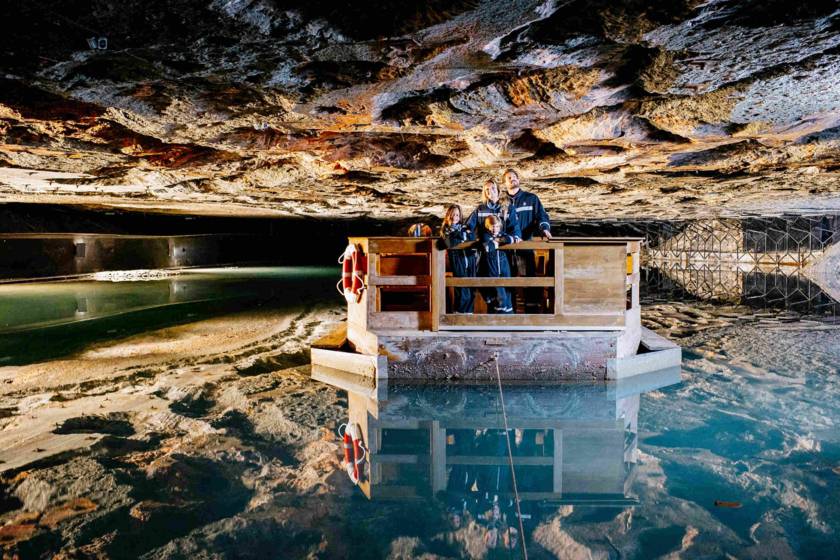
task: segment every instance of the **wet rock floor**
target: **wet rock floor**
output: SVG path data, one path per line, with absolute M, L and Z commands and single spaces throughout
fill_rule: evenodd
M 346 393 L 308 379 L 307 341 L 341 317 L 341 307 L 323 305 L 299 308 L 285 315 L 246 314 L 179 326 L 100 345 L 66 359 L 0 370 L 0 540 L 4 558 L 277 558 L 412 557 L 460 557 L 470 544 L 389 537 L 424 517 L 421 505 L 409 516 L 405 507 L 370 503 L 360 497 L 339 466 L 341 447 L 334 430 L 346 413 Z M 644 324 L 693 348 L 689 354 L 701 360 L 716 352 L 725 355 L 733 349 L 715 341 L 716 333 L 752 329 L 776 331 L 838 331 L 837 324 L 784 313 L 660 301 L 647 304 Z M 559 529 L 568 513 L 562 509 L 535 532 L 536 558 L 598 550 L 562 545 L 570 534 L 585 542 L 585 533 Z M 203 347 L 195 337 L 210 326 L 215 334 Z M 440 520 L 431 513 L 423 522 L 432 534 Z M 829 353 L 815 359 L 827 368 L 834 357 Z M 169 350 L 156 356 L 151 350 L 162 344 Z M 84 371 L 83 382 L 73 380 Z

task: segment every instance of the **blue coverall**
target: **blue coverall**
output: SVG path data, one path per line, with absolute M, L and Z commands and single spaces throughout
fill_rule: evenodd
M 484 222 L 487 217 L 493 215 L 503 219 L 503 232 L 514 239 L 521 239 L 521 235 L 520 228 L 516 213 L 511 206 L 508 218 L 503 218 L 501 204 L 488 202 L 479 204 L 466 220 L 465 225 L 475 233 L 475 238 L 481 240 L 483 235 L 486 231 L 484 227 Z M 486 303 L 490 306 L 497 293 L 494 289 L 483 288 L 479 290 Z M 482 259 L 478 266 L 478 276 L 488 276 L 486 259 Z
M 480 203 L 463 224 L 475 233 L 477 239 L 481 239 L 482 234 L 485 232 L 484 223 L 485 219 L 493 214 L 504 220 L 503 232 L 515 238 L 522 239 L 517 213 L 513 211 L 513 206 L 507 219 L 503 218 L 501 204 L 488 203 Z
M 506 278 L 511 276 L 509 262 L 505 251 L 500 251 L 496 246 L 493 235 L 489 232 L 485 230 L 481 239 L 482 247 L 486 269 L 486 277 Z M 491 308 L 491 312 L 498 313 L 513 313 L 509 289 L 502 287 L 497 287 L 495 290 L 495 307 Z M 513 236 L 506 234 L 502 234 L 497 238 L 500 245 L 513 243 Z
M 511 197 L 512 206 L 516 214 L 521 233 L 521 239 L 525 241 L 529 240 L 543 231 L 550 231 L 550 224 L 549 217 L 538 196 L 532 193 L 520 189 L 516 194 Z M 534 250 L 516 250 L 510 256 L 513 267 L 516 276 L 533 276 L 537 273 Z M 541 302 L 543 292 L 542 288 L 525 288 L 525 298 L 526 312 L 539 312 L 542 306 Z
M 452 250 L 451 248 L 461 243 L 475 240 L 473 232 L 461 223 L 450 226 L 444 226 L 441 235 L 443 241 L 448 250 L 450 269 L 455 277 L 475 277 L 477 273 L 477 259 L 475 250 L 471 249 L 465 250 Z M 456 313 L 472 313 L 474 308 L 474 288 L 467 288 L 459 287 L 454 290 L 455 294 L 454 309 Z

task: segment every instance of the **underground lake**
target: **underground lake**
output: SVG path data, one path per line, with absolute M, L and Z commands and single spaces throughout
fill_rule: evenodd
M 0 38 L 0 560 L 524 559 L 619 560 L 819 560 L 840 557 L 840 9 L 836 0 L 324 0 L 169 0 L 165 2 L 32 0 L 3 2 Z

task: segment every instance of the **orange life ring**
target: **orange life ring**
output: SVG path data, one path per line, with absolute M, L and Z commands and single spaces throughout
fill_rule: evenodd
M 338 260 L 342 267 L 342 276 L 336 287 L 340 294 L 346 299 L 348 303 L 360 303 L 365 287 L 364 278 L 367 267 L 367 257 L 362 252 L 361 247 L 351 244 L 349 244 Z
M 362 252 L 361 247 L 357 247 L 353 257 L 353 279 L 351 288 L 352 292 L 355 296 L 355 303 L 361 302 L 362 294 L 365 290 L 364 277 L 367 271 L 367 256 Z

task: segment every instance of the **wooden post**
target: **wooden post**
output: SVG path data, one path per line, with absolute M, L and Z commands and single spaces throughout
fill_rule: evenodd
M 446 441 L 445 428 L 442 428 L 439 421 L 432 421 L 430 433 L 431 440 L 430 444 L 431 448 L 430 474 L 431 486 L 433 494 L 446 489 Z
M 368 285 L 367 290 L 368 294 L 368 318 L 370 318 L 371 314 L 380 310 L 379 296 L 377 286 L 374 280 L 378 274 L 379 255 L 376 253 L 369 253 L 367 262 L 368 266 L 367 275 Z
M 553 452 L 553 493 L 558 494 L 562 494 L 563 464 L 563 430 L 555 428 L 553 431 L 553 443 L 554 447 Z
M 555 317 L 559 317 L 563 315 L 564 283 L 564 246 L 562 243 L 553 248 L 554 264 L 554 313 Z
M 446 278 L 445 274 L 446 262 L 446 255 L 445 251 L 440 249 L 432 242 L 431 251 L 431 287 L 430 291 L 431 299 L 431 331 L 439 331 L 441 316 L 445 311 L 446 307 Z

